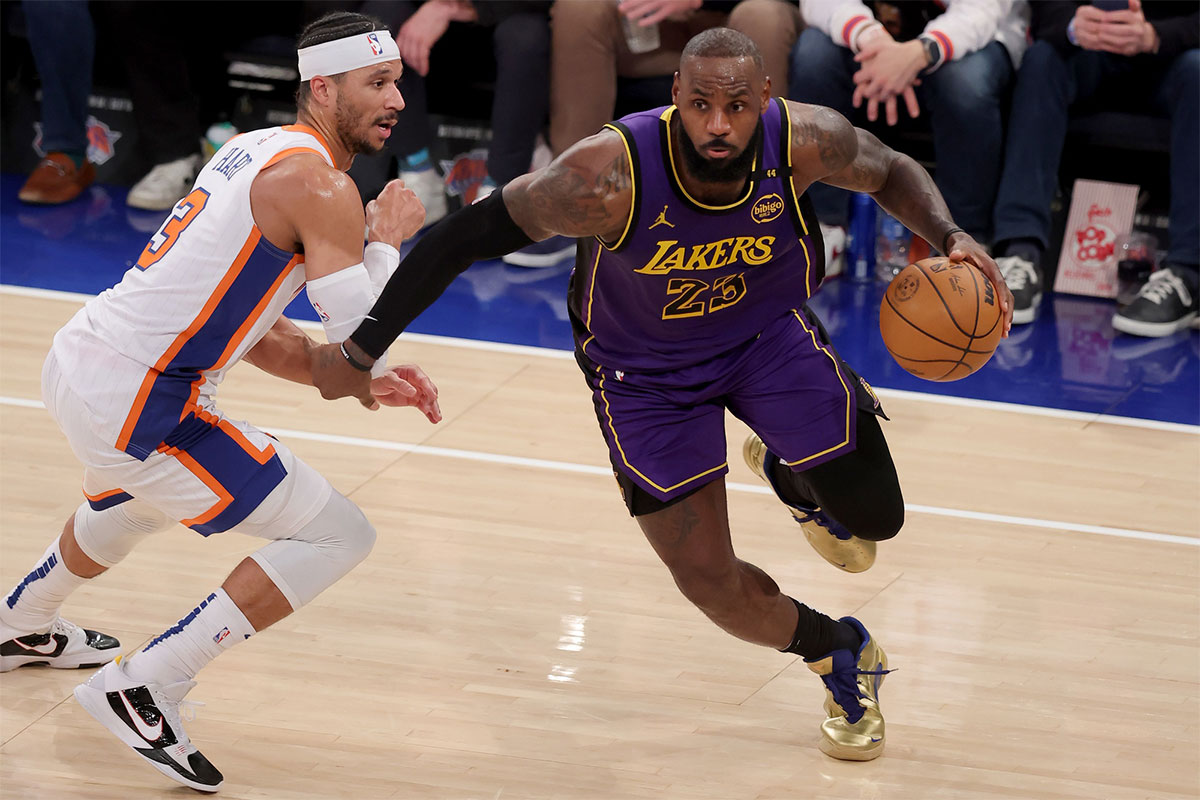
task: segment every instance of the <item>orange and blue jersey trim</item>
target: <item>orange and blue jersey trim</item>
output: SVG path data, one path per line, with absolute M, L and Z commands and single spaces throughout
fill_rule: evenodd
M 94 511 L 102 511 L 133 499 L 132 495 L 119 488 L 95 495 L 91 495 L 84 491 L 83 493 L 90 507 Z
M 153 452 L 176 425 L 194 409 L 199 385 L 203 382 L 205 373 L 223 366 L 265 308 L 285 277 L 298 262 L 295 254 L 279 249 L 263 238 L 255 226 L 237 256 L 201 310 L 145 376 L 115 444 L 116 448 L 143 460 Z
M 216 496 L 216 501 L 202 513 L 179 522 L 204 536 L 228 530 L 241 522 L 262 503 L 287 474 L 286 470 L 272 444 L 260 449 L 249 442 L 236 427 L 197 408 L 159 445 L 158 452 L 174 458 L 205 485 Z

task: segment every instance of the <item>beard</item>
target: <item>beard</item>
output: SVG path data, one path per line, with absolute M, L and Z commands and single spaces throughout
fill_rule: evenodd
M 362 123 L 362 113 L 351 107 L 344 95 L 338 94 L 335 115 L 338 134 L 352 155 L 359 154 L 375 154 L 381 152 L 386 145 L 386 141 L 375 143 L 370 137 L 370 131 L 377 125 L 396 122 L 395 117 L 381 117 L 366 124 Z
M 685 131 L 680 125 L 681 150 L 688 173 L 699 182 L 721 184 L 745 180 L 751 171 L 756 153 L 756 143 L 760 140 L 763 128 L 763 122 L 761 116 L 751 141 L 739 154 L 719 161 L 704 157 Z M 720 140 L 710 140 L 703 145 L 718 144 Z

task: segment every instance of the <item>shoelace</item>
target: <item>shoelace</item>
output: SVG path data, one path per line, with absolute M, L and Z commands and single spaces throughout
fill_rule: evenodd
M 196 710 L 207 705 L 204 702 L 184 699 L 179 702 L 178 707 L 179 715 L 183 721 L 193 722 L 196 718 Z
M 81 629 L 73 623 L 60 617 L 56 619 L 51 628 L 51 633 L 58 633 L 70 636 Z
M 1035 276 L 1032 265 L 1015 257 L 998 259 L 997 263 L 1009 289 L 1014 292 L 1024 289 L 1027 283 L 1031 281 Z
M 1185 306 L 1190 304 L 1190 297 L 1186 288 L 1180 278 L 1169 270 L 1161 270 L 1154 273 L 1140 291 L 1138 296 L 1149 300 L 1157 305 L 1161 305 L 1165 299 L 1173 293 L 1178 293 Z
M 858 722 L 866 711 L 857 701 L 862 696 L 858 689 L 857 676 L 862 675 L 871 675 L 882 676 L 894 670 L 863 670 L 856 667 L 852 670 L 843 670 L 822 676 L 822 680 L 832 693 L 835 703 L 845 711 L 847 721 L 852 724 Z
M 815 522 L 836 538 L 845 541 L 851 539 L 852 535 L 846 528 L 822 513 L 819 509 L 811 511 L 804 509 L 798 509 L 801 516 L 796 518 L 798 523 Z

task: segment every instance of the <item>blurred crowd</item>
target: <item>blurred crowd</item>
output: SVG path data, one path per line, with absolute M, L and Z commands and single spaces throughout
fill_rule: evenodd
M 1120 331 L 1162 337 L 1188 326 L 1197 316 L 1200 203 L 1200 3 L 1163 0 L 965 0 L 881 2 L 850 0 L 413 0 L 208 3 L 200 16 L 194 3 L 55 0 L 23 0 L 24 23 L 41 83 L 42 159 L 19 192 L 22 202 L 44 204 L 69 203 L 96 178 L 88 159 L 86 125 L 98 26 L 111 33 L 123 61 L 140 141 L 151 168 L 128 192 L 130 207 L 168 210 L 189 190 L 202 161 L 201 140 L 219 111 L 206 107 L 212 82 L 226 78 L 221 54 L 251 42 L 282 59 L 295 58 L 291 40 L 305 23 L 335 8 L 371 14 L 388 24 L 407 66 L 401 88 L 407 105 L 382 157 L 358 159 L 352 172 L 366 199 L 397 175 L 422 198 L 430 225 L 448 212 L 445 179 L 434 156 L 436 127 L 431 123 L 426 83 L 441 54 L 494 77 L 490 115 L 491 138 L 475 197 L 485 195 L 595 132 L 619 110 L 669 104 L 669 83 L 686 40 L 704 28 L 726 25 L 750 36 L 760 48 L 775 96 L 830 107 L 885 136 L 892 127 L 921 129 L 932 143 L 934 177 L 957 223 L 990 248 L 1015 295 L 1015 325 L 1033 321 L 1057 253 L 1051 252 L 1052 205 L 1067 187 L 1059 186 L 1060 166 L 1072 116 L 1099 110 L 1132 112 L 1170 120 L 1169 221 L 1163 258 L 1141 289 L 1113 320 Z M 845 191 L 819 184 L 810 189 L 834 272 L 843 248 L 852 205 Z M 554 265 L 573 249 L 573 242 L 555 238 L 505 257 L 525 267 Z M 621 98 L 639 84 L 645 96 Z M 888 140 L 903 150 L 907 139 Z

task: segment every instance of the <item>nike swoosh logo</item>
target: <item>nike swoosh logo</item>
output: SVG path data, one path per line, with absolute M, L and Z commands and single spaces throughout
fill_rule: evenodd
M 882 741 L 882 737 L 878 738 L 871 737 L 870 741 L 873 743 L 877 743 L 881 741 Z
M 147 724 L 140 714 L 134 709 L 125 695 L 124 691 L 117 692 L 129 714 L 137 733 L 148 742 L 152 743 L 161 738 L 163 722 L 161 717 L 154 726 Z
M 364 315 L 364 320 L 368 320 L 377 322 L 380 321 L 376 318 L 368 314 L 369 315 Z
M 31 646 L 23 643 L 18 639 L 12 640 L 21 648 L 32 652 L 44 655 L 54 655 L 59 648 L 59 644 L 55 637 L 51 635 L 50 640 L 43 644 Z

